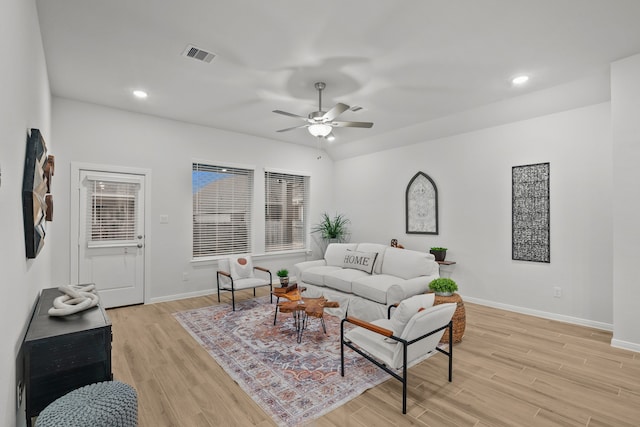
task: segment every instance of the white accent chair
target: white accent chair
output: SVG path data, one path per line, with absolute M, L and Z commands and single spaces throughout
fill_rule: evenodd
M 344 376 L 344 346 L 349 347 L 403 383 L 402 412 L 406 415 L 407 381 L 407 369 L 439 352 L 449 356 L 448 380 L 452 381 L 453 348 L 450 344 L 447 351 L 437 346 L 446 329 L 449 330 L 449 343 L 453 342 L 453 328 L 452 318 L 457 306 L 454 302 L 433 306 L 433 293 L 411 297 L 401 302 L 391 316 L 393 305 L 388 309 L 388 318 L 368 322 L 348 316 L 341 322 L 341 375 Z M 345 333 L 345 323 L 356 324 L 356 328 Z
M 218 260 L 217 281 L 218 302 L 220 302 L 220 291 L 223 290 L 231 291 L 232 297 L 232 310 L 235 311 L 235 292 L 239 290 L 253 289 L 253 296 L 256 296 L 256 288 L 266 286 L 270 286 L 270 302 L 273 303 L 272 289 L 272 274 L 268 269 L 261 267 L 252 265 L 251 257 L 248 254 Z M 244 264 L 240 264 L 243 260 Z

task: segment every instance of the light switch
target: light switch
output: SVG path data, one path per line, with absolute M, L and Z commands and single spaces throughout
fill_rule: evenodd
M 169 216 L 165 214 L 161 214 L 163 215 L 160 215 L 160 223 L 163 224 L 168 224 L 169 222 Z

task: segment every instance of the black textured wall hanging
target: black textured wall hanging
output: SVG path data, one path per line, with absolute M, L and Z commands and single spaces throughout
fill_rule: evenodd
M 542 163 L 529 165 L 517 166 L 512 167 L 512 259 L 517 260 L 550 263 L 550 163 Z

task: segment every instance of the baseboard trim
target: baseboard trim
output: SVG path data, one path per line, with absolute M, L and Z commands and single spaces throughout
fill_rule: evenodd
M 209 290 L 198 291 L 186 293 L 170 295 L 161 297 L 151 298 L 149 302 L 151 304 L 171 301 L 185 299 L 198 297 L 212 295 L 218 291 L 209 289 Z
M 621 340 L 615 338 L 611 340 L 611 346 L 614 347 L 618 348 L 632 351 L 636 352 L 640 352 L 640 344 Z
M 159 297 L 152 298 L 147 302 L 151 304 L 178 300 L 198 297 L 205 296 L 214 295 L 217 293 L 217 289 L 210 290 L 197 291 L 185 293 L 171 295 Z M 280 282 L 275 280 L 272 284 L 273 287 L 280 286 Z M 220 293 L 223 294 L 229 293 L 231 291 L 222 289 L 221 288 Z M 295 276 L 289 279 L 295 281 Z
M 573 324 L 609 331 L 613 331 L 613 325 L 608 323 L 600 322 L 569 316 L 521 307 L 470 297 L 463 296 L 463 300 L 468 302 L 514 312 L 558 321 Z M 632 345 L 632 343 L 626 343 Z

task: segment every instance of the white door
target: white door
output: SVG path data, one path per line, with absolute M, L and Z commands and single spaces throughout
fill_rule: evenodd
M 145 176 L 136 174 L 80 170 L 79 183 L 78 283 L 95 283 L 100 296 L 102 304 L 105 308 L 144 303 L 144 259 L 145 243 L 144 206 Z

